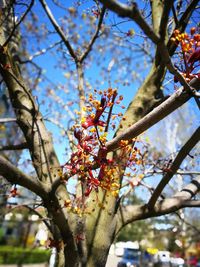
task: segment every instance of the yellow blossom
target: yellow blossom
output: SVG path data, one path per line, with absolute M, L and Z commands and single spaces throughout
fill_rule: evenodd
M 120 145 L 122 147 L 128 145 L 129 141 L 127 140 L 120 140 L 119 146 Z
M 119 194 L 119 190 L 114 190 L 116 191 L 112 191 L 111 194 L 115 197 L 117 198 Z
M 92 132 L 96 132 L 96 131 L 95 127 L 93 127 L 88 131 Z
M 112 187 L 119 188 L 121 186 L 117 183 L 115 182 L 111 184 Z
M 143 179 L 144 178 L 144 174 L 140 174 L 139 173 L 138 178 Z
M 81 123 L 85 123 L 86 122 L 86 118 L 84 117 L 82 118 L 81 119 Z

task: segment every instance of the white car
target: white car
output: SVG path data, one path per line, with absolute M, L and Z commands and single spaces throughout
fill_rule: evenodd
M 184 259 L 180 258 L 175 258 L 171 257 L 170 262 L 171 262 L 171 266 L 174 267 L 184 267 L 184 263 L 185 263 Z

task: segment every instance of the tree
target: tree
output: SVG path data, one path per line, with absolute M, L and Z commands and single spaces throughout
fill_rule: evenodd
M 48 246 L 57 248 L 56 266 L 105 266 L 109 248 L 118 232 L 129 223 L 139 220 L 171 213 L 186 207 L 200 207 L 198 196 L 200 177 L 196 175 L 180 190 L 169 196 L 164 196 L 163 191 L 184 160 L 199 141 L 200 127 L 196 130 L 182 146 L 173 161 L 168 162 L 167 166 L 163 167 L 163 178 L 154 188 L 148 186 L 151 196 L 147 197 L 144 204 L 129 204 L 123 201 L 136 186 L 143 186 L 141 169 L 148 165 L 148 152 L 137 137 L 193 97 L 199 107 L 199 78 L 198 69 L 200 36 L 192 14 L 198 14 L 198 1 L 169 1 L 154 0 L 149 2 L 123 4 L 114 0 L 91 1 L 85 10 L 81 9 L 85 2 L 75 1 L 72 7 L 55 0 L 49 5 L 43 0 L 39 0 L 44 13 L 37 17 L 38 8 L 33 6 L 34 0 L 28 1 L 1 1 L 0 62 L 0 73 L 9 93 L 9 97 L 16 117 L 15 121 L 23 133 L 24 142 L 13 145 L 13 149 L 28 149 L 35 172 L 31 174 L 24 172 L 4 156 L 0 156 L 0 174 L 12 184 L 23 186 L 36 194 L 41 200 L 41 205 L 46 209 L 46 217 L 41 216 L 51 233 Z M 111 87 L 113 77 L 118 78 L 119 85 L 124 74 L 120 59 L 124 59 L 125 73 L 133 67 L 134 53 L 138 49 L 149 59 L 149 72 L 145 77 L 139 76 L 143 81 L 123 115 L 118 112 L 114 114 L 114 106 L 121 103 L 123 97 L 117 95 L 117 91 Z M 65 163 L 61 164 L 54 148 L 52 137 L 46 127 L 42 104 L 46 104 L 48 112 L 59 105 L 63 108 L 56 113 L 56 121 L 48 118 L 59 126 L 63 123 L 75 121 L 75 126 L 67 128 L 62 126 L 69 140 L 67 153 L 72 150 Z M 73 89 L 74 77 L 77 78 L 75 89 L 67 98 L 68 102 L 63 104 L 63 93 L 68 90 L 65 85 L 55 84 L 41 70 L 36 59 L 51 49 L 54 57 L 58 58 L 56 65 L 59 70 L 56 75 L 64 70 L 69 87 Z M 108 81 L 109 89 L 102 92 L 98 90 L 91 91 L 90 81 L 87 77 L 87 66 L 91 64 L 103 66 L 102 72 L 104 76 L 100 78 Z M 119 29 L 121 21 L 117 18 L 109 29 L 108 24 L 112 11 L 134 24 L 135 29 L 142 38 L 134 47 L 129 38 L 134 37 L 134 31 L 129 25 L 124 27 L 125 31 L 118 31 L 118 35 L 112 35 L 112 28 Z M 10 45 L 13 35 L 20 25 L 24 53 L 21 57 L 15 57 L 11 54 Z M 168 96 L 164 95 L 163 82 L 170 77 L 182 85 Z M 51 40 L 51 45 L 36 52 L 32 46 L 40 47 L 40 43 L 45 44 L 45 40 Z M 12 17 L 13 27 L 8 31 L 5 27 L 8 16 Z M 62 19 L 57 20 L 58 12 L 54 15 L 51 10 L 52 5 L 55 10 L 61 9 Z M 191 19 L 191 36 L 183 33 Z M 70 104 L 79 109 L 76 115 L 71 111 Z M 77 186 L 72 190 L 69 182 L 73 179 Z M 115 118 L 120 119 L 119 125 L 115 130 L 116 124 L 112 122 Z M 143 55 L 135 61 L 138 64 L 145 59 Z M 80 26 L 80 13 L 86 27 Z M 13 120 L 6 118 L 0 122 L 9 123 Z M 112 128 L 115 132 L 114 137 L 107 141 L 112 132 Z M 32 43 L 30 34 L 34 35 L 36 42 Z M 42 91 L 38 94 L 40 78 Z M 46 96 L 53 98 L 55 106 Z M 182 66 L 173 63 L 172 58 Z M 108 68 L 103 65 L 109 61 Z M 100 101 L 94 97 L 99 94 Z M 47 63 L 51 63 L 49 54 Z M 52 85 L 50 89 L 46 81 Z M 67 117 L 63 117 L 67 109 Z M 76 33 L 77 24 L 80 27 Z M 87 91 L 93 92 L 87 96 Z M 62 94 L 58 94 L 61 88 Z

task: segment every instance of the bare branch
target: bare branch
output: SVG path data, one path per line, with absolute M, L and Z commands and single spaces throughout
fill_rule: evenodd
M 152 210 L 146 204 L 144 205 L 137 205 L 127 206 L 119 209 L 117 213 L 119 224 L 117 231 L 118 231 L 124 226 L 134 221 L 152 217 L 160 216 L 171 213 L 183 208 L 189 207 L 192 205 L 196 207 L 199 207 L 199 201 L 191 200 L 200 190 L 200 177 L 199 175 L 196 179 L 192 180 L 192 182 L 186 186 L 179 192 L 173 196 L 174 197 L 164 199 L 156 203 Z
M 178 24 L 178 20 L 176 12 L 174 5 L 172 5 L 172 11 L 174 20 L 176 27 Z
M 168 21 L 169 19 L 169 13 L 171 9 L 173 2 L 172 0 L 162 2 L 158 0 L 155 0 L 151 1 L 152 16 L 152 20 L 153 28 L 154 32 L 162 38 L 163 41 L 166 38 Z
M 54 165 L 59 166 L 58 160 L 54 150 L 52 142 L 44 124 L 40 113 L 37 105 L 28 87 L 27 88 L 23 79 L 14 67 L 8 70 L 3 67 L 6 63 L 7 64 L 14 66 L 11 56 L 10 58 L 6 53 L 0 55 L 0 71 L 3 78 L 8 88 L 9 93 L 11 99 L 15 99 L 12 103 L 14 109 L 19 111 L 21 109 L 21 113 L 16 112 L 17 122 L 19 126 L 23 132 L 28 145 L 35 168 L 38 175 L 39 179 L 44 179 L 46 181 L 48 176 L 49 181 L 53 181 L 53 175 L 50 169 L 50 165 Z M 33 129 L 35 129 L 35 133 L 33 136 L 32 133 Z M 25 115 L 21 116 L 22 112 Z M 15 93 L 17 90 L 18 94 Z
M 0 123 L 4 123 L 15 122 L 17 121 L 16 118 L 0 118 Z
M 196 233 L 200 234 L 200 229 L 199 229 L 194 225 L 183 218 L 179 212 L 175 212 L 176 215 L 179 219 L 180 220 L 185 224 L 191 229 L 193 229 Z M 195 205 L 194 207 L 199 207 L 197 206 L 196 205 L 200 205 L 200 202 L 195 200 L 191 200 L 186 202 L 188 205 L 187 207 L 190 207 L 190 203 L 191 205 Z
M 28 149 L 28 146 L 26 142 L 23 143 L 15 145 L 10 145 L 0 146 L 0 151 L 11 150 L 17 150 Z
M 200 175 L 200 172 L 198 171 L 194 171 L 196 170 L 192 171 L 194 170 L 189 171 L 180 170 L 176 171 L 176 174 L 185 175 Z M 150 171 L 144 172 L 147 174 L 163 174 L 163 171 L 161 170 L 152 170 L 154 171 Z
M 180 30 L 180 26 L 183 31 L 186 27 L 190 18 L 192 13 L 197 5 L 199 4 L 199 0 L 193 0 L 189 2 L 187 7 L 183 13 L 178 23 L 178 27 Z
M 115 0 L 100 0 L 100 2 L 104 4 L 107 8 L 113 11 L 122 17 L 128 17 L 134 20 L 140 27 L 147 36 L 156 44 L 158 44 L 160 40 L 160 37 L 156 35 L 152 28 L 149 25 L 144 19 L 138 9 L 136 3 L 132 4 L 132 6 L 131 7 L 127 5 L 121 3 Z
M 95 42 L 95 41 L 98 37 L 98 35 L 100 31 L 104 16 L 106 9 L 104 6 L 101 11 L 98 24 L 95 32 L 89 43 L 87 48 L 83 54 L 82 54 L 80 58 L 80 62 L 83 62 L 86 57 L 87 57 L 91 50 L 93 45 Z
M 167 27 L 169 16 L 169 14 L 174 2 L 174 0 L 170 0 L 162 2 L 164 3 L 163 11 L 160 23 L 159 32 L 161 39 L 164 40 L 166 36 L 167 31 Z
M 34 207 L 36 203 L 25 203 L 21 205 L 18 205 L 16 202 L 12 203 L 8 202 L 8 204 L 13 206 L 13 205 L 15 206 L 11 208 L 13 209 L 9 209 L 9 212 L 16 209 L 26 208 L 27 209 L 31 212 L 38 216 L 40 219 L 46 226 L 49 231 L 52 232 L 52 228 L 51 227 L 49 222 L 48 224 L 48 219 L 49 221 L 52 219 L 44 217 L 43 215 L 39 213 L 36 209 L 31 207 L 33 205 Z M 39 204 L 38 206 L 40 206 Z
M 31 9 L 34 3 L 34 0 L 31 0 L 31 2 L 27 9 L 16 24 L 14 24 L 14 26 L 9 36 L 3 45 L 3 47 L 7 46 L 11 39 L 14 33 L 17 28 L 22 22 L 25 18 L 28 13 Z
M 119 147 L 119 142 L 122 140 L 130 140 L 134 138 L 164 118 L 175 110 L 189 100 L 192 96 L 190 93 L 186 92 L 185 91 L 183 87 L 182 87 L 174 93 L 170 97 L 157 107 L 153 109 L 153 110 L 140 120 L 130 127 L 128 128 L 122 133 L 117 136 L 112 140 L 106 143 L 107 150 L 110 151 Z M 193 79 L 190 83 L 190 87 L 194 87 L 197 90 L 199 90 L 200 81 L 197 79 Z
M 191 183 L 190 183 L 187 185 L 179 192 L 174 195 L 175 198 L 184 198 L 185 200 L 185 204 L 186 204 L 188 200 L 192 199 L 200 190 L 200 176 L 197 176 L 197 178 L 192 180 Z
M 25 205 L 21 205 L 21 207 L 23 207 L 27 209 L 31 212 L 37 215 L 42 221 L 46 226 L 49 231 L 52 232 L 52 229 L 50 223 L 47 222 L 47 219 L 50 220 L 50 218 L 43 218 L 45 217 L 33 208 L 29 207 L 31 206 Z
M 61 28 L 57 22 L 50 9 L 45 0 L 39 0 L 44 9 L 54 28 L 59 35 L 66 46 L 70 54 L 75 61 L 75 63 L 78 59 L 77 56 L 74 51 L 68 40 L 65 35 Z
M 33 178 L 24 173 L 16 167 L 6 159 L 4 157 L 0 156 L 0 167 L 1 165 L 0 171 L 0 175 L 2 175 L 6 180 L 12 184 L 17 184 L 22 186 L 30 190 L 42 198 L 44 198 L 46 194 L 45 190 L 44 190 L 42 185 L 39 181 L 33 180 Z
M 22 63 L 27 63 L 31 61 L 35 58 L 44 54 L 58 45 L 61 44 L 61 41 L 58 41 L 50 45 L 46 48 L 44 48 L 36 52 L 32 55 L 29 56 L 27 60 L 19 62 Z
M 185 201 L 184 205 L 185 209 L 187 207 L 200 207 L 200 200 L 187 200 L 189 201 Z
M 194 147 L 198 142 L 200 139 L 200 126 L 193 134 L 181 149 L 177 155 L 175 159 L 169 168 L 170 171 L 165 174 L 160 182 L 154 191 L 150 199 L 148 204 L 151 209 L 155 204 L 164 188 L 168 184 L 170 180 L 176 172 L 180 166 L 181 164 L 188 154 Z

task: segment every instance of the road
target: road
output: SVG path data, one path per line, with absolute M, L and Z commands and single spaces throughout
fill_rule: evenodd
M 109 255 L 108 258 L 107 263 L 105 267 L 117 267 L 117 263 L 121 260 L 121 257 L 118 257 L 114 255 Z M 47 267 L 47 265 L 43 264 L 24 264 L 21 266 L 26 267 Z M 17 265 L 13 265 L 15 264 L 11 265 L 0 265 L 0 267 L 17 267 Z
M 121 260 L 121 257 L 117 257 L 116 255 L 109 254 L 108 257 L 107 263 L 105 267 L 117 267 L 117 263 Z

